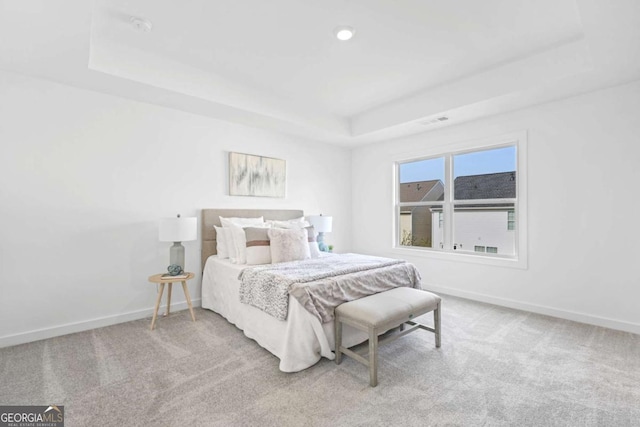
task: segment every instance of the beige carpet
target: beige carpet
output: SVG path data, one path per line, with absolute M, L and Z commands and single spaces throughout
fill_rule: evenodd
M 159 320 L 157 329 L 151 333 L 147 319 L 8 348 L 0 349 L 0 404 L 65 405 L 66 426 L 125 426 L 147 425 L 170 426 L 270 426 L 392 426 L 460 425 L 563 426 L 640 426 L 640 336 L 502 308 L 446 296 L 443 306 L 443 348 L 434 349 L 433 335 L 421 330 L 380 348 L 379 387 L 369 388 L 367 368 L 348 358 L 339 366 L 325 359 L 303 372 L 288 374 L 278 371 L 278 360 L 215 313 L 197 309 L 197 322 L 192 324 L 186 311 Z

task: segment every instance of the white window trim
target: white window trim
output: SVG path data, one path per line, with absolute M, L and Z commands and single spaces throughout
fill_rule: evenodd
M 394 183 L 392 194 L 392 234 L 391 248 L 392 252 L 401 255 L 411 256 L 450 261 L 480 264 L 523 269 L 528 269 L 528 236 L 527 145 L 527 131 L 521 131 L 499 136 L 429 147 L 417 153 L 406 153 L 393 158 Z M 516 254 L 512 257 L 498 255 L 486 256 L 470 253 L 453 252 L 450 248 L 443 250 L 428 248 L 406 247 L 398 245 L 399 224 L 398 209 L 398 200 L 399 164 L 404 162 L 421 160 L 449 154 L 456 155 L 468 152 L 501 147 L 515 144 L 517 153 L 517 173 L 516 188 L 517 200 L 515 204 L 516 242 L 515 241 Z M 443 233 L 448 236 L 453 236 L 453 212 L 449 212 L 449 204 L 444 204 L 444 228 Z M 445 192 L 452 193 L 453 172 L 446 161 L 445 166 Z M 451 242 L 450 238 L 444 240 Z

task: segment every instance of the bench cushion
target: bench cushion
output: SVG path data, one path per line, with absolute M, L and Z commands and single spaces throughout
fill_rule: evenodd
M 337 314 L 343 318 L 355 320 L 364 325 L 376 327 L 382 324 L 397 322 L 398 325 L 405 321 L 436 309 L 441 299 L 438 295 L 425 291 L 406 287 L 400 287 L 342 304 L 335 309 Z

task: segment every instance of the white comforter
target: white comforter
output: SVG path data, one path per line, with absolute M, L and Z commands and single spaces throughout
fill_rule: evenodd
M 287 321 L 279 320 L 255 307 L 241 303 L 239 297 L 240 282 L 237 278 L 246 265 L 233 264 L 214 255 L 207 260 L 203 274 L 202 289 L 202 307 L 217 312 L 244 332 L 247 337 L 251 338 L 280 359 L 279 369 L 284 372 L 296 372 L 307 368 L 318 362 L 322 356 L 333 361 L 334 331 L 334 321 L 322 324 L 293 297 L 289 298 Z M 352 346 L 367 339 L 365 332 L 343 325 L 343 345 Z

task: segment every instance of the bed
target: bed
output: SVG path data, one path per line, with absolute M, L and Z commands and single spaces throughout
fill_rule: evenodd
M 234 217 L 251 218 L 263 216 L 265 220 L 290 220 L 304 216 L 302 210 L 203 209 L 202 214 L 202 262 L 204 266 L 202 284 L 202 307 L 216 312 L 243 331 L 245 335 L 253 340 L 280 359 L 279 369 L 284 372 L 296 372 L 307 368 L 318 362 L 322 357 L 334 360 L 334 320 L 324 322 L 305 308 L 299 299 L 289 296 L 286 308 L 286 319 L 281 320 L 252 305 L 241 303 L 240 298 L 241 281 L 239 277 L 245 269 L 253 270 L 255 266 L 231 263 L 228 259 L 222 259 L 216 255 L 216 232 L 214 225 L 221 226 L 220 217 Z M 346 325 L 343 331 L 343 345 L 351 346 L 367 340 L 367 334 Z

